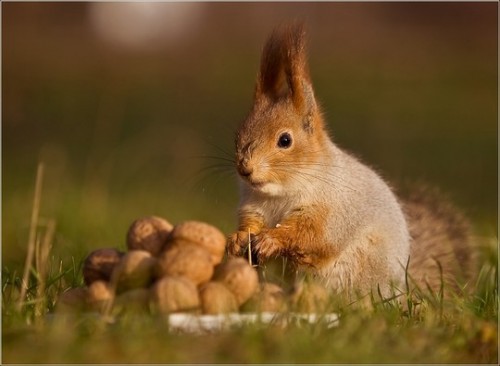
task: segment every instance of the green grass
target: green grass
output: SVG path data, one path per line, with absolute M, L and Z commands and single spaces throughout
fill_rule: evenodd
M 194 335 L 169 332 L 166 320 L 154 315 L 131 313 L 123 314 L 111 325 L 94 313 L 63 314 L 53 310 L 58 295 L 65 290 L 82 284 L 81 259 L 75 259 L 69 263 L 62 263 L 54 259 L 49 261 L 45 291 L 41 295 L 36 291 L 39 283 L 35 270 L 31 274 L 25 305 L 19 310 L 15 307 L 21 281 L 19 273 L 11 273 L 7 267 L 2 269 L 3 363 L 273 363 L 496 363 L 498 359 L 498 293 L 497 280 L 498 274 L 496 245 L 492 242 L 482 250 L 482 266 L 474 291 L 468 296 L 444 300 L 438 296 L 427 296 L 422 293 L 415 293 L 408 299 L 411 304 L 420 304 L 405 311 L 395 300 L 375 303 L 374 307 L 369 309 L 354 305 L 332 304 L 332 308 L 341 315 L 339 326 L 329 329 L 323 324 L 293 325 L 283 328 L 275 326 L 251 325 L 213 334 Z

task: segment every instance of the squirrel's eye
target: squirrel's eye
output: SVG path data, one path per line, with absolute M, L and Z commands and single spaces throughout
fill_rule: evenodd
M 290 147 L 292 143 L 292 138 L 290 134 L 286 132 L 280 135 L 278 139 L 278 144 L 277 142 L 278 147 L 283 148 L 285 149 Z

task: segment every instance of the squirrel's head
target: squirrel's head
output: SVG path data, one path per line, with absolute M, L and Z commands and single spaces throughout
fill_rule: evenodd
M 254 105 L 249 115 L 238 128 L 236 139 L 236 164 L 239 175 L 250 188 L 271 195 L 285 195 L 293 191 L 303 189 L 311 178 L 318 175 L 324 157 L 328 136 L 324 129 L 323 119 L 315 98 L 308 72 L 305 47 L 305 34 L 302 24 L 275 30 L 268 40 L 264 48 L 254 98 Z

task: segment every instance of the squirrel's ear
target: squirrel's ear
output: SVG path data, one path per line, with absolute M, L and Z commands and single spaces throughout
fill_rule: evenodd
M 262 56 L 259 76 L 257 82 L 255 94 L 256 99 L 266 97 L 276 100 L 285 97 L 291 99 L 298 112 L 307 113 L 315 106 L 314 95 L 308 72 L 305 44 L 305 33 L 303 24 L 295 24 L 285 28 L 275 29 L 265 44 Z

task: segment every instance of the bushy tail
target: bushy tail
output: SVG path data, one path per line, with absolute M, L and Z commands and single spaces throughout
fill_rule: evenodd
M 445 289 L 451 289 L 458 293 L 471 290 L 477 269 L 477 252 L 469 222 L 461 212 L 444 198 L 442 194 L 435 189 L 419 185 L 402 203 L 412 240 L 410 250 L 410 258 L 408 270 L 410 276 L 418 287 L 422 289 L 430 288 L 433 292 L 438 293 L 444 284 Z

